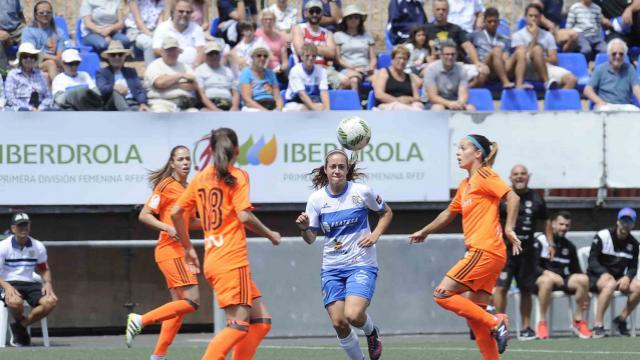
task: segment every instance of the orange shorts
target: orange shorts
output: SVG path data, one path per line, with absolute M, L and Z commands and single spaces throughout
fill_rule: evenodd
M 475 292 L 482 291 L 491 294 L 496 283 L 496 281 L 506 262 L 506 258 L 481 250 L 472 248 L 466 253 L 464 257 L 460 260 L 445 274 L 452 279 L 468 287 Z
M 231 305 L 246 305 L 251 306 L 255 298 L 261 297 L 261 293 L 251 278 L 251 274 L 248 265 L 219 274 L 212 275 L 207 278 L 214 291 L 220 308 L 224 308 Z
M 172 289 L 173 288 L 191 285 L 197 285 L 198 283 L 196 275 L 189 271 L 184 256 L 179 258 L 169 259 L 157 263 L 159 268 L 166 280 L 168 288 Z

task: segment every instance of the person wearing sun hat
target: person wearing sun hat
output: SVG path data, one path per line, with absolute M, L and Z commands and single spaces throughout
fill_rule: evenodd
M 33 44 L 29 43 L 22 43 L 18 49 L 16 60 L 16 67 L 10 71 L 7 77 L 5 85 L 6 108 L 15 111 L 37 111 L 49 109 L 53 103 L 52 95 L 43 72 L 39 67 L 42 56 L 41 51 L 35 48 Z
M 621 335 L 630 336 L 627 326 L 627 319 L 634 310 L 640 300 L 640 282 L 636 277 L 638 269 L 638 256 L 639 246 L 637 241 L 631 233 L 637 219 L 636 211 L 628 207 L 622 209 L 618 212 L 616 225 L 611 228 L 600 230 L 596 235 L 590 249 L 587 273 L 589 277 L 590 291 L 597 294 L 597 305 L 593 331 L 593 338 L 600 338 L 605 336 L 604 323 L 604 315 L 613 297 L 614 291 L 618 290 L 629 297 L 621 313 L 612 320 L 612 327 Z
M 356 5 L 347 5 L 343 12 L 343 17 L 337 28 L 337 32 L 334 35 L 334 40 L 336 44 L 336 60 L 342 68 L 341 73 L 329 74 L 329 81 L 333 88 L 341 88 L 352 89 L 358 91 L 363 80 L 372 75 L 377 65 L 377 59 L 375 49 L 375 42 L 373 36 L 365 30 L 365 24 L 367 16 L 366 12 Z
M 61 58 L 63 72 L 57 75 L 52 84 L 52 91 L 55 104 L 62 110 L 89 111 L 99 111 L 104 109 L 104 103 L 97 87 L 93 79 L 87 72 L 77 70 L 82 60 L 77 49 L 70 48 L 62 51 Z
M 140 81 L 136 70 L 125 66 L 125 61 L 127 57 L 131 55 L 131 51 L 125 48 L 120 41 L 113 40 L 105 51 L 100 55 L 109 63 L 106 67 L 99 69 L 96 74 L 96 83 L 99 90 L 105 103 L 105 109 L 115 111 L 148 111 L 146 93 Z

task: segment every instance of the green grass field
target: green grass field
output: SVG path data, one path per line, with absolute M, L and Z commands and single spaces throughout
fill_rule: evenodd
M 502 359 L 525 360 L 558 359 L 566 360 L 609 359 L 621 360 L 630 359 L 640 359 L 640 339 L 615 337 L 593 340 L 582 340 L 575 338 L 563 338 L 544 341 L 535 340 L 526 342 L 512 341 Z M 95 347 L 88 341 L 80 341 L 80 345 L 59 344 L 47 349 L 40 347 L 0 349 L 0 360 L 43 360 L 48 359 L 81 360 L 119 360 L 148 359 L 153 348 L 144 346 L 124 349 L 118 337 L 118 342 L 113 342 L 113 346 L 105 345 L 98 340 Z M 481 359 L 474 342 L 462 340 L 448 340 L 431 337 L 388 337 L 383 339 L 385 347 L 382 359 L 388 360 L 419 360 L 423 359 L 436 360 Z M 300 339 L 292 341 L 282 340 L 267 340 L 256 356 L 255 360 L 321 360 L 346 359 L 344 353 L 327 338 L 319 342 L 312 339 Z M 179 342 L 171 348 L 168 359 L 175 360 L 200 359 L 206 345 L 206 337 L 201 337 L 189 343 Z

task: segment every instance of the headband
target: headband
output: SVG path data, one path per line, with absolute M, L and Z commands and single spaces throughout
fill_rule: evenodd
M 480 143 L 476 138 L 470 135 L 467 135 L 466 137 L 476 148 L 482 152 L 484 158 L 485 157 L 487 156 L 487 151 Z
M 334 154 L 339 153 L 343 155 L 347 158 L 348 161 L 349 157 L 346 152 L 340 149 L 335 149 L 328 152 L 325 158 L 325 163 L 326 163 L 329 157 Z

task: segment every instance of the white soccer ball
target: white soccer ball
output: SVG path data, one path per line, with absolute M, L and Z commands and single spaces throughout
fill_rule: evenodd
M 343 119 L 339 124 L 336 132 L 338 140 L 343 147 L 349 150 L 356 151 L 361 149 L 369 143 L 371 136 L 371 131 L 367 122 L 362 118 L 358 116 L 350 116 Z

